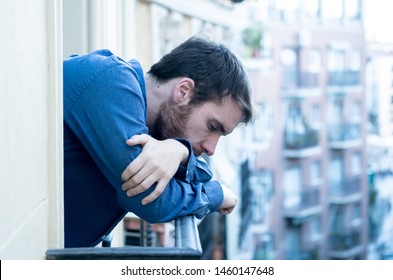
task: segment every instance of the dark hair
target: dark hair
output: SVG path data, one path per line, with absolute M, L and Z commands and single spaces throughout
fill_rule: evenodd
M 224 45 L 199 36 L 193 36 L 162 57 L 160 61 L 154 64 L 148 72 L 159 82 L 165 82 L 178 77 L 187 77 L 193 80 L 195 84 L 194 93 L 189 105 L 197 105 L 209 101 L 221 102 L 222 98 L 226 96 L 231 96 L 243 113 L 242 123 L 248 123 L 253 120 L 254 115 L 251 94 L 251 90 L 246 73 L 241 63 L 235 55 Z

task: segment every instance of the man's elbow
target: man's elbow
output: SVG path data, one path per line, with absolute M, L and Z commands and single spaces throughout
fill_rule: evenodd
M 131 212 L 149 223 L 160 223 L 169 222 L 177 218 L 176 212 L 177 214 L 176 207 L 171 207 L 163 202 L 157 201 L 152 202 L 146 205 L 142 205 L 141 199 L 128 197 L 128 199 L 120 199 L 120 204 L 123 209 L 127 212 Z

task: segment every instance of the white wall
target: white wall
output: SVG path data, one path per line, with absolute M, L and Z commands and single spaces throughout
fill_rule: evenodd
M 62 65 L 61 0 L 0 0 L 0 7 L 0 204 L 0 259 L 43 259 L 47 248 L 57 248 L 63 246 L 62 161 Z

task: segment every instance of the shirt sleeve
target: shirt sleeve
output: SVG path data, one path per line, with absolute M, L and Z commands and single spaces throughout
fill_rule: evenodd
M 210 172 L 200 167 L 199 161 L 192 152 L 187 165 L 183 171 L 185 177 L 173 178 L 168 184 L 161 196 L 151 203 L 145 206 L 140 203 L 142 199 L 154 190 L 153 186 L 145 192 L 131 198 L 121 189 L 121 174 L 128 164 L 140 154 L 141 150 L 140 146 L 130 147 L 125 143 L 132 135 L 148 133 L 145 121 L 145 100 L 137 81 L 137 76 L 131 67 L 113 56 L 97 57 L 91 60 L 78 57 L 64 61 L 64 91 L 71 93 L 65 104 L 64 117 L 65 121 L 94 160 L 100 170 L 115 189 L 119 203 L 124 210 L 134 213 L 149 222 L 163 222 L 172 220 L 177 217 L 192 214 L 200 218 L 218 209 L 222 203 L 223 199 L 222 188 L 218 182 L 205 175 Z M 112 60 L 104 62 L 105 68 L 94 67 L 101 60 Z M 78 76 L 89 77 L 85 83 L 78 83 Z M 91 73 L 91 68 L 98 69 Z

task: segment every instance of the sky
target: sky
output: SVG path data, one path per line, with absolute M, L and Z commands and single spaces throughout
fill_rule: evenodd
M 379 42 L 386 42 L 393 43 L 393 0 L 364 0 L 364 20 L 366 33 L 368 38 L 373 39 Z

